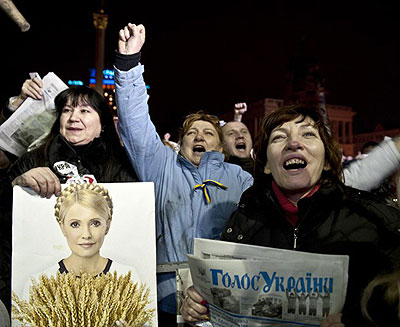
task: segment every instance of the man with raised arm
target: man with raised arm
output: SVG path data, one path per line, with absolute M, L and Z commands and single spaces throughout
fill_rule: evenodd
M 236 103 L 234 107 L 234 120 L 228 122 L 222 127 L 224 152 L 226 156 L 226 162 L 238 165 L 251 174 L 253 174 L 254 165 L 254 161 L 251 155 L 253 144 L 251 135 L 249 130 L 245 124 L 241 122 L 242 116 L 247 110 L 247 106 L 246 103 Z

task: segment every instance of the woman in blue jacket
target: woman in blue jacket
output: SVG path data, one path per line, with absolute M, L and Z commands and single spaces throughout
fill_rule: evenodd
M 180 154 L 163 145 L 149 116 L 146 89 L 142 74 L 144 70 L 140 62 L 140 51 L 145 39 L 145 29 L 143 25 L 129 24 L 120 30 L 115 66 L 116 98 L 118 109 L 120 134 L 133 166 L 142 182 L 154 182 L 155 187 L 156 209 L 157 263 L 187 261 L 186 254 L 193 252 L 193 239 L 197 237 L 217 239 L 231 214 L 235 209 L 241 195 L 253 182 L 253 177 L 238 166 L 225 163 L 222 151 L 222 135 L 217 117 L 200 112 L 189 116 L 184 122 L 180 138 Z M 158 308 L 161 313 L 176 314 L 176 289 L 175 274 L 164 274 L 158 281 Z

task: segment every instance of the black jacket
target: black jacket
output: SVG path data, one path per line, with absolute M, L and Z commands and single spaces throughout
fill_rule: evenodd
M 57 170 L 54 165 L 57 162 L 64 161 L 77 167 L 77 169 L 80 175 L 90 174 L 95 176 L 97 182 L 134 182 L 139 180 L 125 153 L 124 149 L 114 149 L 117 155 L 110 170 L 106 172 L 107 163 L 110 155 L 106 148 L 105 142 L 101 138 L 97 138 L 87 145 L 77 147 L 69 144 L 62 135 L 58 135 L 50 142 L 47 152 L 47 158 L 43 154 L 43 150 L 39 149 L 26 153 L 11 166 L 8 172 L 10 180 L 11 181 L 16 177 L 35 167 L 49 167 L 57 176 L 61 183 L 66 183 L 67 177 Z
M 243 194 L 238 209 L 232 216 L 222 235 L 222 240 L 248 244 L 324 254 L 336 254 L 349 255 L 350 259 L 349 268 L 349 282 L 342 320 L 347 327 L 353 326 L 357 327 L 366 325 L 362 322 L 359 304 L 362 291 L 369 281 L 379 273 L 399 265 L 400 261 L 400 211 L 386 205 L 372 194 L 341 185 L 322 186 L 313 196 L 298 201 L 299 215 L 299 221 L 295 228 L 286 220 L 284 214 L 274 193 L 269 185 L 261 192 L 253 186 Z

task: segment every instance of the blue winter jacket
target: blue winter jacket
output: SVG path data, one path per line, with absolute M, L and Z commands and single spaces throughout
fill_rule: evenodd
M 115 68 L 116 97 L 119 120 L 118 128 L 132 164 L 135 169 L 140 180 L 144 182 L 154 182 L 155 190 L 157 258 L 157 263 L 188 261 L 186 255 L 193 252 L 193 238 L 202 238 L 219 239 L 221 233 L 232 213 L 236 209 L 242 193 L 254 182 L 252 176 L 236 165 L 225 163 L 223 154 L 218 152 L 207 152 L 203 154 L 199 166 L 197 167 L 162 143 L 149 116 L 146 89 L 142 75 L 144 67 L 140 64 L 128 71 L 121 71 Z M 168 312 L 174 312 L 175 304 L 163 306 L 162 300 L 176 292 L 176 283 L 174 278 L 170 278 L 158 283 L 158 291 L 159 309 Z M 201 188 L 194 190 L 194 186 L 202 183 L 208 179 L 217 181 L 228 187 L 225 189 L 211 185 L 207 186 L 211 199 L 211 203 L 206 205 Z

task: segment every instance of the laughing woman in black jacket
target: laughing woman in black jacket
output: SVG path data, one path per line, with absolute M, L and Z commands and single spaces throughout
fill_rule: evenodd
M 290 106 L 280 108 L 268 114 L 262 122 L 255 148 L 256 157 L 255 184 L 242 195 L 238 211 L 233 214 L 222 236 L 222 240 L 249 244 L 324 254 L 350 255 L 349 277 L 346 301 L 342 313 L 329 316 L 321 322 L 321 326 L 364 326 L 360 306 L 360 298 L 362 291 L 371 279 L 383 271 L 392 269 L 400 264 L 400 211 L 387 206 L 371 194 L 347 187 L 342 182 L 341 151 L 333 138 L 326 118 L 316 109 L 299 106 Z M 186 320 L 191 321 L 204 318 L 205 308 L 200 304 L 201 298 L 194 289 L 190 289 L 182 310 Z
M 121 145 L 115 128 L 111 111 L 104 97 L 91 88 L 83 86 L 69 88 L 59 94 L 55 100 L 55 105 L 58 115 L 47 141 L 38 149 L 25 154 L 10 168 L 8 173 L 13 185 L 29 186 L 42 196 L 50 197 L 54 194 L 59 194 L 61 190 L 60 184 L 82 178 L 89 182 L 95 181 L 100 182 L 129 182 L 138 180 L 135 173 L 128 160 L 124 149 Z

